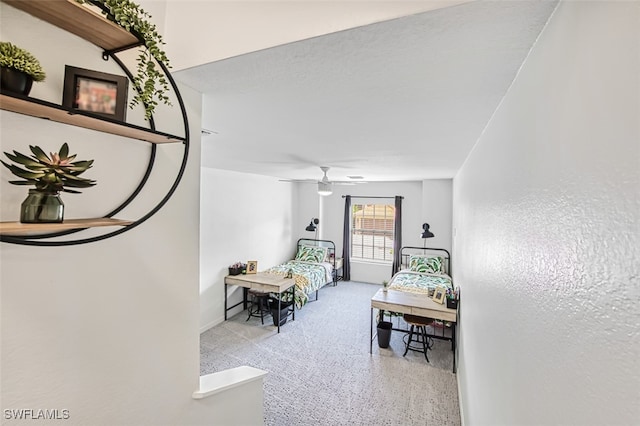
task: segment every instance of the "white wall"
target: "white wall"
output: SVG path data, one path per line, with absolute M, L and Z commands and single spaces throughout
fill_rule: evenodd
M 640 153 L 640 83 L 640 2 L 561 2 L 493 118 L 454 181 L 454 226 L 458 230 L 454 242 L 454 279 L 462 288 L 461 327 L 458 377 L 465 425 L 561 424 L 586 425 L 637 424 L 640 417 L 640 349 L 639 345 L 640 247 L 639 223 Z
M 168 204 L 149 220 L 131 231 L 104 241 L 69 247 L 29 247 L 2 243 L 0 247 L 1 322 L 1 409 L 48 409 L 69 410 L 68 425 L 103 425 L 126 424 L 147 425 L 208 424 L 217 416 L 212 401 L 195 401 L 190 397 L 199 384 L 198 251 L 199 231 L 200 95 L 182 87 L 191 127 L 192 143 L 187 170 L 180 186 Z M 68 217 L 81 217 L 105 212 L 125 197 L 144 169 L 149 151 L 149 144 L 62 125 L 3 111 L 0 115 L 2 133 L 1 150 L 28 150 L 28 144 L 38 144 L 49 150 L 57 150 L 65 140 L 81 158 L 94 158 L 97 164 L 85 175 L 97 179 L 98 185 L 77 195 L 63 194 Z M 34 87 L 33 96 L 56 102 L 61 102 L 64 63 L 111 72 L 113 65 L 100 59 L 100 50 L 0 3 L 0 38 L 25 47 L 41 59 L 49 75 L 47 81 Z M 182 146 L 160 147 L 151 186 L 120 217 L 136 219 L 138 213 L 155 204 L 173 179 L 181 158 Z M 2 220 L 15 220 L 26 190 L 6 183 L 11 176 L 3 166 L 0 182 Z M 159 120 L 161 126 L 178 127 L 181 119 L 175 116 Z M 19 424 L 49 424 L 41 420 L 23 421 Z M 6 419 L 3 410 L 3 424 L 15 424 Z M 138 114 L 128 111 L 134 119 Z
M 224 276 L 228 274 L 228 266 L 237 261 L 257 260 L 259 272 L 291 258 L 295 250 L 295 241 L 292 233 L 294 217 L 293 189 L 291 184 L 278 182 L 276 178 L 207 168 L 202 168 L 201 193 L 200 281 L 200 326 L 202 331 L 224 321 Z M 238 290 L 229 299 L 229 306 L 242 300 L 242 293 Z M 228 313 L 232 315 L 242 310 L 241 306 Z
M 452 242 L 452 191 L 453 183 L 452 179 L 435 179 L 422 181 L 422 213 L 423 223 L 427 222 L 430 226 L 430 230 L 435 236 L 426 240 L 426 247 L 444 248 L 451 252 Z M 422 232 L 421 223 L 417 230 L 419 236 Z M 425 242 L 421 240 L 421 247 Z M 452 258 L 452 266 L 455 265 Z
M 341 1 L 306 1 L 302 2 L 280 1 L 192 1 L 182 0 L 168 2 L 166 31 L 173 44 L 167 46 L 167 52 L 176 71 L 246 53 L 342 30 L 467 2 L 468 0 L 390 1 Z M 193 49 L 194 39 L 198 45 L 198 49 Z

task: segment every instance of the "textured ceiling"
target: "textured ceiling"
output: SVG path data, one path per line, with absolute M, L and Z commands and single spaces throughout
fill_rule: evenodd
M 176 72 L 176 79 L 204 93 L 203 128 L 216 132 L 202 139 L 202 166 L 288 178 L 321 178 L 320 165 L 330 166 L 329 177 L 333 180 L 348 180 L 347 176 L 359 175 L 370 181 L 390 181 L 453 177 L 466 158 L 515 76 L 527 54 L 555 7 L 556 2 L 536 1 L 474 2 L 378 23 L 280 46 Z

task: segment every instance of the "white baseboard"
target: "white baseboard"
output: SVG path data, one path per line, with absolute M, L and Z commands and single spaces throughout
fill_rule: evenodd
M 220 322 L 213 321 L 205 325 L 200 328 L 200 334 L 201 334 L 218 324 Z
M 462 400 L 461 395 L 461 391 L 460 380 L 459 369 L 457 369 L 456 373 L 457 389 L 458 395 L 459 407 L 461 426 L 465 426 L 465 417 L 464 413 Z

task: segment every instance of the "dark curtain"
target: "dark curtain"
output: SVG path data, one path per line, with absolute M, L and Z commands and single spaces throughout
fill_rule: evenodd
M 395 201 L 394 242 L 394 257 L 392 271 L 392 276 L 401 269 L 401 259 L 402 237 L 402 196 L 395 196 Z
M 351 229 L 350 224 L 351 196 L 347 195 L 345 198 L 344 223 L 343 228 L 343 251 L 342 255 L 343 263 L 343 281 L 350 281 L 350 233 Z

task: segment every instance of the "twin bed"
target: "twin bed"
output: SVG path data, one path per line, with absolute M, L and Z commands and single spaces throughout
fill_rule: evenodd
M 437 287 L 454 290 L 453 284 L 450 274 L 450 254 L 446 249 L 434 248 L 426 248 L 406 246 L 401 249 L 402 269 L 393 276 L 389 283 L 388 288 L 406 292 L 431 295 Z
M 310 296 L 315 293 L 314 301 L 318 299 L 318 290 L 328 284 L 337 285 L 336 252 L 335 243 L 329 240 L 303 239 L 297 240 L 296 253 L 293 259 L 265 270 L 265 273 L 287 276 L 290 272 L 295 281 L 295 288 L 294 297 L 296 308 L 300 308 L 310 301 Z M 431 295 L 437 287 L 454 290 L 450 274 L 450 254 L 446 249 L 426 248 L 406 246 L 401 249 L 402 269 L 395 274 L 389 283 L 388 288 L 406 292 Z M 287 294 L 282 296 L 285 302 L 291 301 L 291 295 Z
M 296 253 L 294 259 L 268 269 L 264 272 L 286 276 L 290 271 L 296 283 L 295 300 L 298 309 L 309 301 L 311 295 L 315 292 L 315 301 L 318 297 L 318 290 L 328 284 L 337 285 L 337 278 L 335 248 L 335 243 L 329 240 L 299 239 L 296 248 Z M 405 246 L 401 249 L 402 269 L 395 274 L 389 283 L 388 288 L 406 292 L 431 295 L 436 288 L 454 289 L 450 273 L 450 254 L 446 249 Z
M 336 257 L 335 256 L 335 242 L 328 240 L 304 239 L 299 239 L 296 248 L 296 253 L 293 259 L 282 264 L 269 268 L 264 272 L 286 276 L 290 271 L 295 281 L 295 298 L 296 308 L 300 308 L 310 300 L 310 296 L 315 292 L 315 301 L 318 297 L 318 290 L 322 287 L 330 283 L 337 285 Z M 290 301 L 285 298 L 284 301 Z

